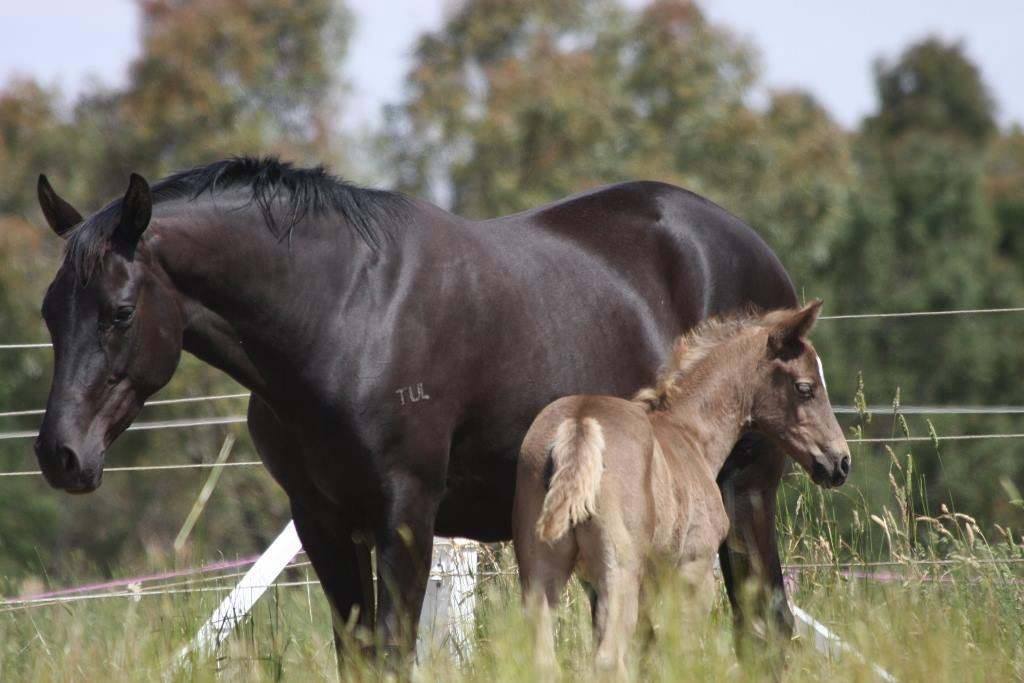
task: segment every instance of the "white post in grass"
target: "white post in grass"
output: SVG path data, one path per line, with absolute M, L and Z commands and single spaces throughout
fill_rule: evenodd
M 857 650 L 843 641 L 833 632 L 806 612 L 794 604 L 790 603 L 790 607 L 796 620 L 796 628 L 799 636 L 811 639 L 816 649 L 829 658 L 836 658 L 845 653 L 869 665 L 876 676 L 886 683 L 897 683 L 897 679 L 893 675 L 877 664 L 870 662 Z
M 475 622 L 475 596 L 478 543 L 459 539 L 437 539 L 434 545 L 430 576 L 419 621 L 417 648 L 417 659 L 422 662 L 437 654 L 446 647 L 451 655 L 458 660 L 464 660 L 471 649 Z
M 859 652 L 854 648 L 841 640 L 838 635 L 833 632 L 802 609 L 790 601 L 789 606 L 794 616 L 796 632 L 799 637 L 811 639 L 816 650 L 830 658 L 837 658 L 843 653 L 847 653 L 861 661 L 869 664 L 877 677 L 886 683 L 897 683 L 897 678 L 878 665 L 870 662 Z M 721 576 L 720 558 L 716 557 L 714 563 L 714 571 L 716 575 Z
M 293 521 L 289 522 L 283 530 L 218 607 L 189 644 L 182 649 L 176 660 L 176 665 L 183 663 L 191 650 L 203 655 L 213 650 L 227 637 L 294 558 L 302 549 Z
M 447 646 L 454 657 L 462 658 L 472 645 L 474 619 L 477 543 L 444 538 L 435 542 L 429 582 L 420 621 L 420 636 L 417 646 L 417 655 L 422 658 Z M 191 652 L 206 654 L 216 649 L 251 610 L 257 601 L 275 581 L 302 548 L 293 522 L 290 522 L 223 601 L 200 629 L 190 643 L 180 651 L 175 661 L 175 668 L 184 663 Z

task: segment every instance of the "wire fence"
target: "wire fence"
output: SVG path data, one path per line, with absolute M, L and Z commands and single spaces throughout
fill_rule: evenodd
M 203 396 L 153 400 L 145 402 L 145 407 L 150 407 L 183 404 L 245 398 L 250 398 L 250 392 L 241 392 L 240 393 L 209 395 Z M 9 417 L 19 417 L 45 414 L 45 408 L 0 412 L 0 418 Z
M 836 414 L 859 414 L 863 412 L 873 414 L 889 414 L 895 412 L 906 415 L 1007 415 L 1024 414 L 1024 406 L 1010 405 L 948 405 L 940 406 L 918 405 L 901 405 L 896 409 L 891 405 L 877 404 L 862 408 L 854 405 L 833 405 L 833 409 Z M 152 400 L 145 403 L 145 408 L 172 405 L 244 399 L 251 397 L 251 392 L 234 393 Z M 46 414 L 44 408 L 0 411 L 0 418 L 26 417 Z
M 939 436 L 859 438 L 847 438 L 847 444 L 876 444 L 926 442 L 939 444 L 946 441 L 1007 440 L 1024 439 L 1024 433 L 989 433 L 987 434 L 971 434 Z M 105 467 L 103 473 L 150 472 L 184 470 L 205 470 L 221 468 L 256 467 L 262 466 L 264 462 L 257 460 L 216 463 L 183 463 L 156 465 Z M 26 477 L 41 476 L 42 470 L 35 469 L 31 470 L 0 471 L 0 478 Z M 244 418 L 221 421 L 213 419 L 182 424 L 174 426 L 204 426 L 220 424 L 228 424 L 245 421 Z M 35 436 L 35 432 L 21 432 L 21 436 Z M 0 441 L 5 437 L 0 434 Z
M 235 571 L 211 576 L 196 576 L 168 582 L 165 575 L 157 585 L 143 587 L 136 581 L 116 582 L 125 587 L 118 590 L 82 591 L 75 589 L 36 596 L 0 600 L 0 614 L 23 609 L 90 600 L 122 598 L 139 599 L 143 597 L 229 591 L 232 585 L 215 586 L 205 585 L 240 577 L 246 572 Z M 965 559 L 938 560 L 899 560 L 845 563 L 788 563 L 782 568 L 790 572 L 829 570 L 845 572 L 884 567 L 947 567 L 991 564 L 1013 566 L 1024 564 L 1024 558 Z M 941 406 L 912 405 L 897 407 L 883 405 L 868 406 L 865 411 L 855 406 L 834 406 L 836 414 L 858 414 L 862 412 L 881 414 L 898 412 L 907 415 L 1024 415 L 1024 406 L 1004 405 L 963 405 Z M 1024 307 L 1008 307 L 820 316 L 820 320 L 859 320 L 1018 313 L 1024 312 Z M 230 415 L 138 422 L 128 427 L 128 431 L 140 431 L 191 428 L 245 423 L 245 415 Z M 1024 439 L 1023 433 L 992 433 L 939 436 L 907 436 L 851 438 L 848 443 L 880 444 L 884 443 L 964 441 L 990 439 Z M 216 463 L 194 463 L 109 467 L 104 471 L 114 473 L 149 472 L 262 466 L 259 460 Z M 244 399 L 250 396 L 249 391 L 201 396 L 160 399 L 147 402 L 146 407 L 162 406 Z M 51 343 L 0 344 L 0 351 L 15 351 L 52 348 Z M 0 412 L 0 418 L 18 418 L 45 414 L 45 409 L 26 409 Z M 0 432 L 0 441 L 35 438 L 38 433 L 34 430 Z M 318 581 L 276 581 L 274 588 L 309 587 Z M 0 472 L 0 478 L 40 476 L 40 470 Z M 514 569 L 473 573 L 478 577 L 514 575 Z M 296 561 L 287 566 L 291 569 L 311 566 L 308 561 Z M 190 575 L 210 573 L 200 568 L 186 571 Z
M 1024 406 L 1004 405 L 964 405 L 942 406 L 911 405 L 899 407 L 880 405 L 869 406 L 865 409 L 849 405 L 833 406 L 837 414 L 852 415 L 864 412 L 875 414 L 899 413 L 906 415 L 1024 415 Z M 1006 307 L 881 313 L 848 314 L 828 316 L 821 316 L 821 320 L 885 319 L 964 315 L 1002 314 L 1024 312 L 1024 307 Z M 851 438 L 847 442 L 869 444 L 929 442 L 934 443 L 985 440 L 1014 440 L 1024 438 L 1024 433 L 1004 433 L 963 434 L 942 436 L 899 436 Z M 186 418 L 171 420 L 137 422 L 128 427 L 128 431 L 140 431 L 188 428 L 245 423 L 245 415 L 222 416 Z M 245 467 L 262 465 L 258 460 L 221 463 L 189 463 L 106 468 L 106 472 L 142 472 L 176 470 L 200 470 L 221 467 Z M 249 392 L 152 400 L 145 404 L 149 407 L 243 399 L 250 396 Z M 35 438 L 38 433 L 34 430 L 0 431 L 0 441 Z M 0 418 L 10 418 L 43 415 L 45 408 L 0 411 Z M 0 350 L 22 350 L 50 348 L 50 343 L 24 343 L 0 344 Z M 0 472 L 0 478 L 39 476 L 40 470 Z
M 940 406 L 918 405 L 900 405 L 897 411 L 892 405 L 876 404 L 862 408 L 854 405 L 833 405 L 833 409 L 836 414 L 859 414 L 863 412 L 873 414 L 886 414 L 896 412 L 906 415 L 1005 415 L 1024 414 L 1024 406 L 1012 405 L 946 405 Z M 250 392 L 234 393 L 152 400 L 145 403 L 145 408 L 173 405 L 244 399 L 252 397 Z M 33 416 L 45 414 L 45 408 L 0 411 L 0 418 L 7 418 Z
M 893 312 L 878 312 L 854 314 L 822 315 L 817 319 L 821 320 L 886 319 L 967 315 L 1003 314 L 1024 312 L 1024 306 L 1020 307 L 1002 307 L 940 310 Z M 0 344 L 0 351 L 7 350 L 22 350 L 51 348 L 53 344 L 46 342 L 29 342 L 27 343 L 16 343 Z
M 236 584 L 209 585 L 233 580 L 245 575 L 245 571 L 224 572 L 218 568 L 196 568 L 180 571 L 189 578 L 172 581 L 147 581 L 147 577 L 137 577 L 104 584 L 66 589 L 47 594 L 0 599 L 0 614 L 51 606 L 110 599 L 140 599 L 144 597 L 177 596 L 229 592 Z M 830 571 L 848 578 L 886 582 L 897 580 L 940 581 L 948 582 L 958 580 L 948 573 L 955 569 L 976 571 L 982 568 L 1016 570 L 1024 566 L 1024 557 L 990 558 L 965 558 L 936 558 L 824 563 L 809 563 L 793 562 L 782 564 L 782 570 L 791 576 L 805 572 Z M 502 577 L 511 579 L 517 576 L 516 568 L 474 569 L 444 571 L 434 567 L 431 572 L 432 579 L 452 578 L 491 579 Z M 264 585 L 248 586 L 253 590 L 318 586 L 320 581 L 308 579 L 302 580 L 282 580 Z M 312 567 L 310 560 L 295 560 L 284 567 L 289 570 Z M 256 557 L 231 563 L 235 568 L 254 564 Z M 901 568 L 908 571 L 901 574 L 879 573 L 875 570 Z M 1010 582 L 1021 583 L 1021 578 L 1007 577 Z M 946 572 L 937 576 L 928 573 L 936 570 Z M 476 548 L 479 544 L 464 544 Z
M 819 316 L 819 320 L 885 319 L 967 315 L 1000 314 L 1024 312 L 1024 307 L 1005 307 L 1000 308 L 953 309 L 947 310 L 920 311 L 904 312 L 880 313 L 848 314 L 823 316 Z
M 243 423 L 248 419 L 243 415 L 228 416 L 204 417 L 157 421 L 137 422 L 129 426 L 126 431 L 145 431 L 165 429 L 171 429 Z M 0 441 L 6 440 L 35 438 L 39 432 L 35 430 L 21 430 L 23 431 L 0 432 Z

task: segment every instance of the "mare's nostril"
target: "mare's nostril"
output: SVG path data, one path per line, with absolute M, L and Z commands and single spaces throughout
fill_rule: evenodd
M 844 455 L 840 461 L 839 468 L 841 472 L 844 477 L 848 475 L 850 470 L 851 464 L 851 459 L 849 455 Z
M 77 473 L 80 469 L 80 464 L 77 456 L 75 452 L 69 448 L 62 446 L 58 450 L 60 461 L 61 464 L 65 473 L 70 474 Z

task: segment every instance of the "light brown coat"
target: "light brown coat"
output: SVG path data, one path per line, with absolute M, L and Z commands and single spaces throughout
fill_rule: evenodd
M 642 390 L 633 401 L 606 396 L 569 396 L 554 401 L 539 414 L 525 438 L 518 467 L 513 519 L 515 546 L 525 600 L 536 612 L 539 630 L 538 655 L 542 662 L 554 662 L 551 612 L 574 569 L 597 592 L 594 613 L 598 667 L 624 673 L 626 651 L 637 622 L 641 591 L 649 581 L 653 565 L 674 567 L 691 594 L 692 614 L 707 613 L 713 592 L 712 562 L 728 531 L 728 519 L 715 479 L 742 432 L 755 428 L 778 440 L 820 485 L 840 485 L 845 479 L 850 466 L 849 450 L 829 403 L 815 350 L 805 338 L 821 309 L 818 301 L 802 309 L 711 321 L 677 341 L 671 361 L 654 388 Z

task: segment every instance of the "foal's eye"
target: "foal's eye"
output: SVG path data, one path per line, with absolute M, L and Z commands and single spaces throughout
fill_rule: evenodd
M 118 308 L 113 317 L 113 324 L 116 326 L 123 327 L 128 325 L 131 321 L 134 315 L 135 310 L 134 307 L 128 306 Z
M 795 386 L 798 394 L 803 398 L 808 399 L 813 397 L 813 387 L 811 383 L 807 382 L 796 382 Z

